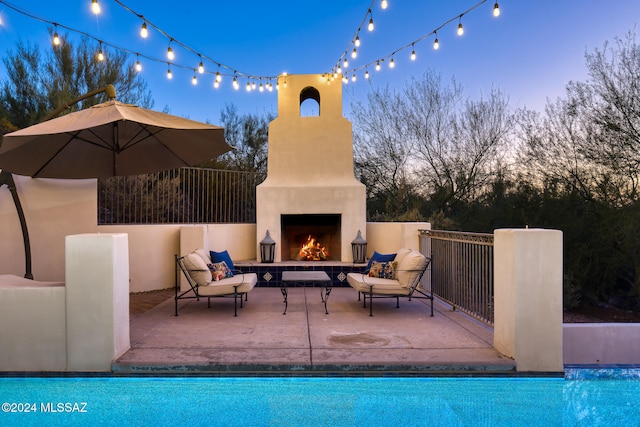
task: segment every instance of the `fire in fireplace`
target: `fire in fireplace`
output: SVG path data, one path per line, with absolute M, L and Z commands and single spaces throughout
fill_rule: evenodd
M 282 214 L 281 219 L 282 242 L 281 249 L 281 259 L 286 260 L 309 261 L 323 261 L 340 260 L 341 252 L 341 214 Z
M 328 259 L 330 255 L 329 250 L 318 241 L 316 241 L 316 238 L 309 235 L 306 242 L 300 248 L 298 255 L 297 260 L 302 261 L 324 261 Z

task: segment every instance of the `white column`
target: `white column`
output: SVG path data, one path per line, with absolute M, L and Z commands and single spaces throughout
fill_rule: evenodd
M 503 354 L 515 359 L 517 371 L 559 372 L 563 371 L 562 344 L 563 340 L 562 329 L 563 322 L 562 309 L 563 249 L 562 232 L 557 230 L 529 229 L 505 229 L 494 231 L 494 270 L 495 274 L 494 295 L 495 308 L 494 329 L 494 347 Z
M 111 371 L 111 363 L 130 348 L 129 323 L 129 270 L 128 235 L 123 233 L 117 234 L 86 234 L 66 236 L 65 246 L 66 258 L 67 354 L 67 370 L 72 371 Z

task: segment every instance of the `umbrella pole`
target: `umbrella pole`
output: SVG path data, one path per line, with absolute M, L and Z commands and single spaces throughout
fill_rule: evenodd
M 25 254 L 25 273 L 24 277 L 28 279 L 33 279 L 32 271 L 30 243 L 26 221 L 23 209 L 19 199 L 13 175 L 10 172 L 0 171 L 0 187 L 3 185 L 7 185 L 11 193 L 19 218 L 22 230 Z

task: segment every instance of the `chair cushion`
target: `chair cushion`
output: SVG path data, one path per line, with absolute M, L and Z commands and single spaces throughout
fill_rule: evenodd
M 365 274 L 357 273 L 347 273 L 347 282 L 353 289 L 365 293 L 370 293 L 370 286 L 373 286 L 373 293 L 383 295 L 408 295 L 411 289 L 400 286 L 397 280 L 370 277 Z
M 197 254 L 204 260 L 206 264 L 211 264 L 212 262 L 209 253 L 210 252 L 203 249 L 197 249 L 193 251 L 193 252 Z
M 212 264 L 213 263 L 219 263 L 224 261 L 227 265 L 232 271 L 236 269 L 227 250 L 221 251 L 223 252 L 210 251 L 210 256 Z
M 230 270 L 225 261 L 211 264 L 207 267 L 209 267 L 212 273 L 213 280 L 218 281 L 227 278 L 233 277 L 233 272 Z
M 398 264 L 400 264 L 407 254 L 411 253 L 412 251 L 412 249 L 404 248 L 400 248 L 402 249 L 399 249 L 394 260 L 398 262 Z
M 371 266 L 374 261 L 381 262 L 389 262 L 394 260 L 396 256 L 396 254 L 395 253 L 389 254 L 381 254 L 376 251 L 375 250 L 369 261 L 367 266 L 367 270 L 370 270 Z
M 200 296 L 210 296 L 233 295 L 234 291 L 234 286 L 237 286 L 237 293 L 245 293 L 251 291 L 257 283 L 257 273 L 237 273 L 233 277 L 224 279 L 217 281 L 211 281 L 208 286 L 199 287 L 198 291 Z
M 381 262 L 373 261 L 370 269 L 369 269 L 368 277 L 374 277 L 388 279 L 396 279 L 396 272 L 398 265 L 397 261 Z
M 192 252 L 184 257 L 183 262 L 189 274 L 194 281 L 200 286 L 205 286 L 212 281 L 212 275 L 207 265 L 200 255 L 194 252 Z
M 412 249 L 410 252 L 406 254 L 400 262 L 397 269 L 398 270 L 397 275 L 398 280 L 403 287 L 410 287 L 416 279 L 419 274 L 417 270 L 421 270 L 425 267 L 427 260 L 425 256 L 419 252 Z

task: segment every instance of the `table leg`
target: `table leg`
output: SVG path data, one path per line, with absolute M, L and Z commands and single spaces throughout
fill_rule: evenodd
M 288 293 L 287 286 L 285 282 L 283 282 L 280 289 L 283 296 L 285 305 L 285 309 L 283 313 L 283 315 L 286 315 L 286 313 L 288 305 L 288 299 L 287 301 Z
M 327 285 L 321 285 L 321 299 L 324 304 L 325 310 L 325 314 L 329 314 L 327 308 L 327 301 L 332 289 L 332 288 L 331 284 Z

